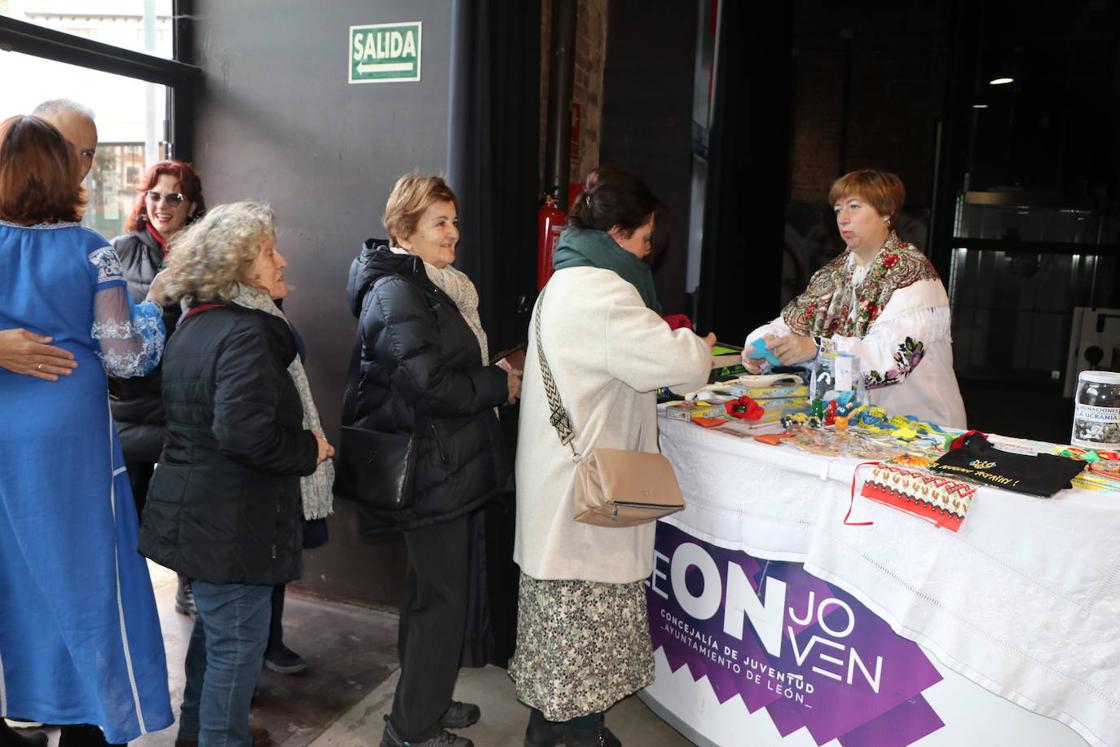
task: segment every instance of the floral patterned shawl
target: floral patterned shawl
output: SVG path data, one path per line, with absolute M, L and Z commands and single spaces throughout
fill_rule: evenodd
M 870 324 L 877 318 L 895 290 L 906 287 L 920 280 L 940 280 L 937 272 L 926 256 L 919 252 L 915 246 L 902 242 L 892 230 L 859 284 L 853 279 L 855 263 L 850 250 L 844 252 L 813 275 L 805 292 L 791 301 L 782 312 L 782 318 L 795 334 L 812 337 L 864 337 Z M 853 301 L 857 310 L 852 314 Z

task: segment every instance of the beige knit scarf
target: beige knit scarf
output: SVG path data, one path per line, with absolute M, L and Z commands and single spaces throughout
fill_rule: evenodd
M 478 310 L 479 296 L 476 287 L 467 275 L 449 264 L 440 269 L 424 260 L 424 267 L 429 279 L 452 299 L 465 321 L 476 337 L 481 351 L 481 362 L 483 366 L 489 365 L 488 338 L 482 326 Z M 407 251 L 398 247 L 391 247 L 392 252 L 407 255 Z

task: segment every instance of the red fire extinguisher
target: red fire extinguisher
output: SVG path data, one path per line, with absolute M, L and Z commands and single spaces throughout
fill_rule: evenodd
M 538 211 L 537 260 L 537 290 L 543 289 L 553 271 L 552 264 L 553 253 L 557 245 L 566 220 L 566 213 L 559 208 L 555 199 L 550 195 L 546 195 L 542 204 Z

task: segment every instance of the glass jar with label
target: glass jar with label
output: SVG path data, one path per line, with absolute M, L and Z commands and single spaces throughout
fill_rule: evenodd
M 1081 371 L 1075 398 L 1075 409 L 1071 439 L 1072 445 L 1082 448 L 1114 451 L 1120 449 L 1120 373 L 1105 371 Z

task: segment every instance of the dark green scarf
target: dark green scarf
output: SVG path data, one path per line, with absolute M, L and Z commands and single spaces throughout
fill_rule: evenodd
M 589 266 L 613 271 L 623 279 L 635 286 L 647 307 L 660 314 L 661 310 L 657 297 L 651 269 L 646 263 L 620 246 L 605 232 L 568 226 L 562 232 L 552 260 L 554 269 Z

